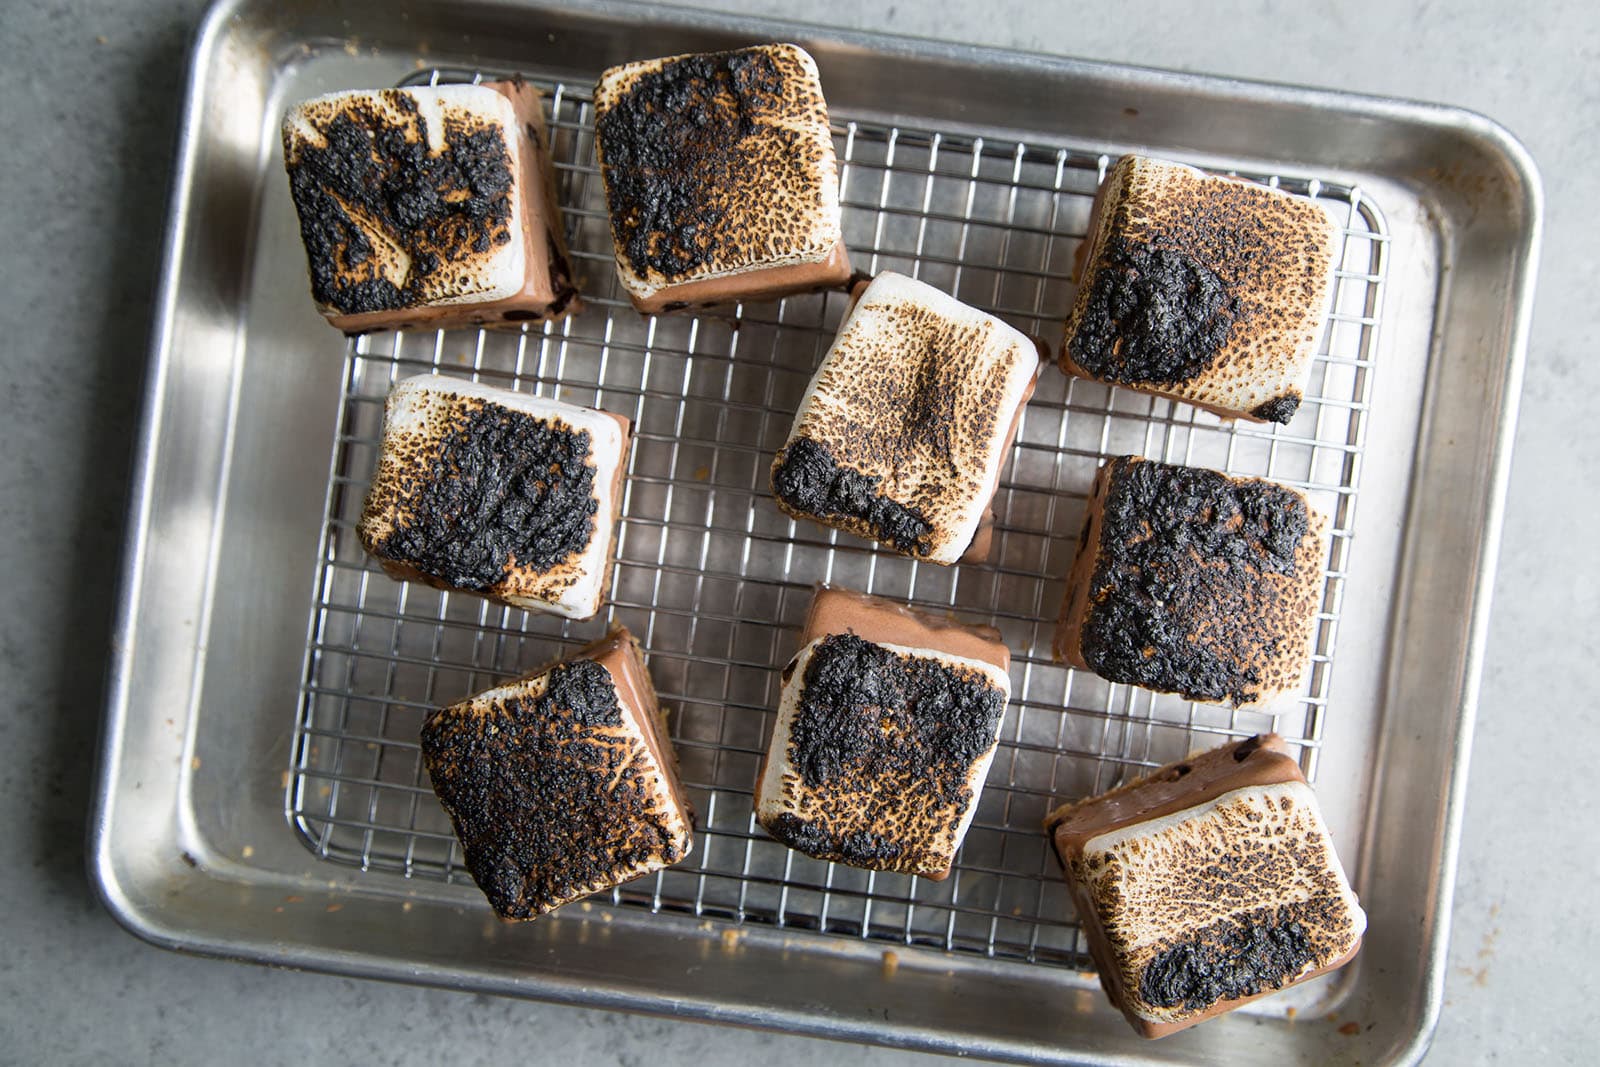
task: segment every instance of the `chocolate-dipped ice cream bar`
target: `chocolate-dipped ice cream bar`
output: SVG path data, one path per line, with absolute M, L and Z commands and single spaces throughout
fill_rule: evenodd
M 1316 202 L 1263 185 L 1204 173 L 1186 165 L 1127 155 L 1114 164 L 1099 191 L 1085 244 L 1076 299 L 1067 320 L 1061 367 L 1071 374 L 1189 402 L 1229 418 L 1288 423 L 1303 399 L 1317 341 L 1332 298 L 1339 234 L 1327 211 Z
M 621 282 L 637 309 L 647 313 L 770 298 L 847 284 L 851 271 L 842 239 L 835 154 L 817 68 L 810 55 L 794 44 L 769 44 L 722 53 L 686 55 L 631 63 L 604 71 L 595 90 L 596 147 Z
M 1059 807 L 1045 819 L 1106 994 L 1143 1036 L 1161 1037 L 1341 966 L 1356 954 L 1367 920 L 1344 873 L 1310 787 L 1278 736 L 1265 734 L 1173 763 L 1108 793 Z
M 1008 650 L 993 629 L 964 626 L 945 617 L 843 589 L 819 587 L 802 634 L 800 650 L 785 668 L 777 722 L 758 778 L 756 820 L 777 840 L 815 858 L 943 880 L 974 816 L 1010 691 Z
M 562 316 L 578 308 L 558 208 L 540 92 L 520 79 L 488 83 L 333 93 L 295 105 L 285 116 L 282 133 L 285 158 L 318 308 L 335 327 L 353 333 L 389 328 L 515 325 Z
M 360 541 L 392 577 L 481 594 L 513 606 L 583 619 L 598 612 L 606 588 L 629 441 L 629 421 L 622 416 L 460 379 L 423 375 L 398 382 L 387 399 L 378 462 L 359 525 Z
M 661 709 L 635 640 L 621 628 L 561 663 L 433 713 L 422 729 L 421 748 L 428 775 L 461 844 L 466 866 L 498 915 L 511 920 L 529 919 L 682 860 L 693 847 L 693 815 L 680 784 Z
M 773 493 L 782 511 L 889 545 L 908 556 L 940 564 L 987 558 L 992 524 L 990 504 L 1040 365 L 1038 343 L 1000 320 L 906 276 L 885 271 L 861 290 L 803 397 L 791 432 L 772 469 Z
M 1309 659 L 1328 548 L 1326 519 L 1296 490 L 1264 479 L 1235 478 L 1208 469 L 1176 466 L 1124 455 L 1102 465 L 1091 490 L 1083 532 L 1070 572 L 1054 643 L 1055 657 L 1114 681 L 1236 707 L 1264 705 L 1300 687 Z

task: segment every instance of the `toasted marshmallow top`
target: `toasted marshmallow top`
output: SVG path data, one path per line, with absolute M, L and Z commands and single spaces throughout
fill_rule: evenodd
M 1346 958 L 1356 949 L 1367 921 L 1340 863 L 1311 789 L 1301 780 L 1239 788 L 1190 808 L 1124 826 L 1088 840 L 1069 871 L 1096 912 L 1127 991 L 1127 1009 L 1150 1022 L 1174 1022 L 1202 1012 L 1220 1001 L 1272 990 Z M 1208 979 L 1205 960 L 1233 961 Z
M 605 665 L 580 657 L 530 677 L 482 693 L 430 716 L 422 731 L 422 751 L 432 785 L 450 815 L 471 873 L 501 916 L 523 920 L 681 860 L 693 845 L 690 817 L 672 793 L 671 768 L 663 765 L 647 733 L 654 729 L 650 709 L 633 705 Z
M 398 382 L 386 400 L 383 441 L 358 532 L 369 552 L 391 562 L 412 567 L 450 587 L 477 590 L 517 606 L 575 618 L 587 618 L 598 610 L 607 568 L 624 457 L 624 432 L 615 418 L 600 411 L 469 381 L 424 374 Z M 448 502 L 432 503 L 426 488 L 443 480 L 461 488 Z M 530 509 L 502 506 L 518 490 L 538 503 Z M 509 427 L 494 410 L 529 416 L 544 428 L 519 421 Z M 564 490 L 539 491 L 542 480 Z M 450 462 L 441 467 L 441 454 L 451 448 Z M 586 447 L 573 436 L 587 434 Z M 545 469 L 562 470 L 554 480 Z M 435 564 L 455 569 L 444 575 Z M 588 480 L 587 491 L 575 482 Z
M 931 650 L 864 641 L 851 635 L 825 635 L 803 646 L 786 669 L 777 720 L 758 786 L 756 805 L 757 820 L 779 840 L 810 855 L 870 868 L 942 877 L 970 826 L 997 743 L 1000 720 L 1011 690 L 1008 674 L 991 663 Z M 967 690 L 940 708 L 959 707 L 965 718 L 935 724 L 930 708 L 868 706 L 874 688 L 842 694 L 849 709 L 837 707 L 838 694 L 827 694 L 828 708 L 807 708 L 809 682 L 828 686 L 832 682 L 811 677 L 813 662 L 824 645 L 843 638 L 867 647 L 868 655 L 850 664 L 880 670 L 893 658 L 914 671 L 938 670 Z M 802 715 L 863 717 L 864 734 L 833 724 L 821 730 L 796 726 Z
M 503 94 L 480 84 L 330 93 L 292 106 L 285 116 L 282 131 L 285 161 L 310 263 L 314 296 L 325 314 L 349 314 L 486 302 L 511 297 L 523 287 L 527 266 L 523 226 L 522 147 L 514 105 Z
M 967 551 L 990 503 L 1014 415 L 1023 402 L 1040 362 L 1036 342 L 1002 321 L 921 282 L 893 272 L 883 272 L 862 291 L 803 396 L 787 443 L 774 466 L 774 492 L 784 510 L 890 544 L 915 557 L 948 565 Z M 850 514 L 837 507 L 842 496 L 873 499 L 868 513 Z M 841 479 L 860 482 L 860 492 L 845 494 L 829 491 Z
M 823 262 L 842 239 L 836 161 L 819 75 L 813 58 L 796 44 L 771 44 L 722 53 L 682 55 L 627 64 L 604 71 L 595 90 L 596 150 L 606 194 L 620 278 L 631 295 L 643 300 L 670 286 L 770 268 Z
M 1083 275 L 1068 322 L 1063 357 L 1068 369 L 1095 379 L 1175 397 L 1224 413 L 1265 421 L 1289 422 L 1304 396 L 1314 351 L 1333 298 L 1339 231 L 1325 204 L 1260 184 L 1205 173 L 1188 165 L 1127 155 L 1112 167 L 1100 192 Z

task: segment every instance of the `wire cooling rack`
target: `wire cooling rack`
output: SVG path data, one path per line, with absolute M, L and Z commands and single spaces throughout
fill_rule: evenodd
M 991 562 L 945 568 L 910 561 L 851 537 L 785 518 L 769 498 L 768 470 L 807 383 L 845 312 L 846 296 L 832 292 L 737 308 L 722 316 L 641 318 L 616 282 L 593 148 L 592 106 L 588 92 L 534 77 L 545 93 L 566 228 L 588 310 L 566 321 L 513 332 L 374 333 L 348 343 L 286 805 L 290 822 L 319 858 L 416 879 L 467 883 L 460 852 L 421 765 L 417 734 L 428 711 L 559 658 L 621 622 L 642 639 L 699 821 L 695 850 L 679 866 L 612 891 L 613 903 L 1071 967 L 1090 965 L 1040 822 L 1053 804 L 1106 789 L 1144 768 L 1269 728 L 1285 734 L 1313 779 L 1329 709 L 1329 679 L 1350 548 L 1388 250 L 1382 214 L 1353 187 L 1242 174 L 1323 200 L 1344 220 L 1336 293 L 1305 401 L 1289 426 L 1232 425 L 1188 406 L 1043 371 L 995 498 L 997 521 Z M 942 884 L 815 861 L 768 839 L 752 820 L 752 794 L 780 683 L 817 580 L 939 608 L 999 628 L 1012 652 L 1013 696 L 977 815 L 950 878 Z M 1092 477 L 1104 458 L 1127 453 L 1273 478 L 1306 490 L 1333 518 L 1313 668 L 1299 699 L 1270 714 L 1203 705 L 1108 682 L 1052 663 L 1050 640 Z M 395 380 L 424 371 L 464 377 L 624 413 L 636 426 L 608 609 L 597 619 L 577 624 L 389 579 L 362 553 L 355 529 L 377 451 L 384 397 Z M 1065 147 L 859 122 L 835 115 L 845 235 L 856 268 L 914 275 L 1057 345 L 1072 294 L 1070 264 L 1111 157 Z M 476 79 L 473 71 L 431 71 L 411 82 Z

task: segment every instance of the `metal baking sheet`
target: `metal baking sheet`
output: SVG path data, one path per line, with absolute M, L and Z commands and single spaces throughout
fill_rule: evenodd
M 1481 118 L 1446 109 L 739 20 L 706 21 L 636 5 L 423 4 L 397 23 L 379 7 L 233 4 L 216 7 L 196 44 L 95 827 L 93 873 L 109 906 L 135 933 L 174 947 L 341 971 L 1025 1060 L 1193 1062 L 1416 1058 L 1437 1014 L 1461 786 L 1539 218 L 1538 180 L 1516 142 Z M 641 319 L 616 288 L 594 169 L 588 90 L 600 68 L 627 59 L 775 39 L 801 40 L 819 60 L 835 124 L 848 242 L 859 267 L 910 272 L 1057 344 L 1070 293 L 1069 266 L 1105 166 L 1125 149 L 1166 155 L 1321 198 L 1343 219 L 1344 254 L 1306 405 L 1288 427 L 1234 426 L 1190 407 L 1044 373 L 997 495 L 996 557 L 986 566 L 927 567 L 782 517 L 767 497 L 765 470 L 844 307 L 839 294 L 815 294 L 714 316 Z M 1142 1044 L 1102 999 L 1038 823 L 1046 808 L 1204 746 L 1271 727 L 1289 736 L 1313 780 L 1373 924 L 1356 966 L 1160 1044 Z M 566 322 L 517 333 L 381 333 L 345 342 L 311 309 L 275 132 L 284 103 L 328 89 L 479 76 L 521 71 L 546 89 L 566 221 L 590 310 Z M 954 876 L 941 884 L 829 865 L 788 852 L 753 827 L 749 800 L 777 689 L 814 582 L 822 578 L 939 607 L 1000 627 L 1016 657 L 1001 750 Z M 1123 451 L 1274 477 L 1305 487 L 1335 520 L 1314 668 L 1304 691 L 1265 714 L 1198 705 L 1107 683 L 1050 662 L 1049 635 L 1093 469 Z M 644 639 L 702 827 L 685 863 L 529 926 L 499 925 L 473 889 L 417 760 L 416 731 L 426 710 L 546 661 L 598 634 L 614 620 Z M 364 559 L 353 534 L 388 386 L 398 377 L 431 370 L 622 411 L 637 425 L 609 612 L 591 623 L 567 623 L 387 579 Z

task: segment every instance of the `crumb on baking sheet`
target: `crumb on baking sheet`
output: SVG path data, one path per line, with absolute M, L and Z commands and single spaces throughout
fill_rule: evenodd
M 885 978 L 893 978 L 899 967 L 899 954 L 893 950 L 885 950 L 882 954 L 882 973 Z
M 743 937 L 743 931 L 737 928 L 729 928 L 723 930 L 721 934 L 721 939 L 723 947 L 725 951 L 734 951 Z

